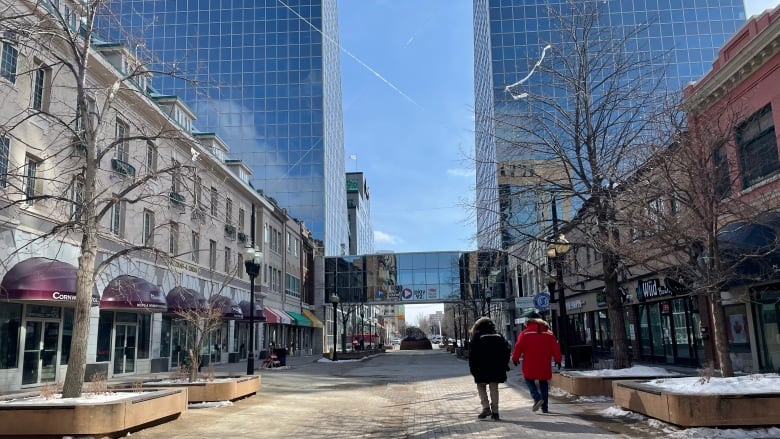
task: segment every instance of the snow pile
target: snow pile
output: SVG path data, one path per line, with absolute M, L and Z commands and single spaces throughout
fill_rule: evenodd
M 231 406 L 234 404 L 230 401 L 212 401 L 214 402 L 209 402 L 191 403 L 187 405 L 189 409 L 212 408 L 218 408 Z
M 650 380 L 646 384 L 661 390 L 683 394 L 725 394 L 736 395 L 770 393 L 780 393 L 780 376 L 776 374 L 758 374 L 734 377 L 713 377 L 709 378 L 697 377 L 667 378 Z
M 646 377 L 669 376 L 679 376 L 679 374 L 660 367 L 654 367 L 637 365 L 629 368 L 621 369 L 603 369 L 566 371 L 565 373 L 570 376 L 597 377 Z

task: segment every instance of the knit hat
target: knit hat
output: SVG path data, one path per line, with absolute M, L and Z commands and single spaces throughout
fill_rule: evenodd
M 541 315 L 539 313 L 532 309 L 524 313 L 523 316 L 524 317 L 528 319 L 542 319 Z

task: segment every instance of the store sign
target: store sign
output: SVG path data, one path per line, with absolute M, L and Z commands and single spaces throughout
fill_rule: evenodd
M 566 301 L 566 310 L 569 311 L 579 310 L 582 309 L 585 304 L 585 301 L 578 299 L 576 300 L 570 300 Z
M 658 279 L 649 279 L 640 282 L 636 290 L 636 297 L 639 302 L 643 302 L 647 300 L 661 297 L 674 295 L 673 291 L 665 286 L 662 286 Z
M 359 184 L 356 180 L 346 180 L 346 188 L 347 192 L 358 192 L 359 190 Z
M 596 302 L 598 307 L 605 307 L 607 306 L 606 295 L 604 292 L 601 292 L 596 294 Z

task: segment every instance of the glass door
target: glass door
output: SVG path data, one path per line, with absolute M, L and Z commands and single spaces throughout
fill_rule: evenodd
M 135 370 L 137 330 L 137 325 L 133 324 L 117 323 L 115 328 L 114 349 L 114 374 L 120 374 L 133 373 Z
M 24 347 L 23 362 L 22 385 L 30 385 L 55 382 L 57 377 L 57 357 L 59 345 L 60 321 L 28 319 L 26 323 L 25 342 Z

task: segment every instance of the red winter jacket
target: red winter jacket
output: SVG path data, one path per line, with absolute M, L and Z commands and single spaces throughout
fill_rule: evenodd
M 540 380 L 550 380 L 552 376 L 551 360 L 561 363 L 562 359 L 559 345 L 554 335 L 549 329 L 545 321 L 538 319 L 531 319 L 527 324 L 527 328 L 519 334 L 512 353 L 511 360 L 516 364 L 522 356 L 522 374 L 525 379 Z

